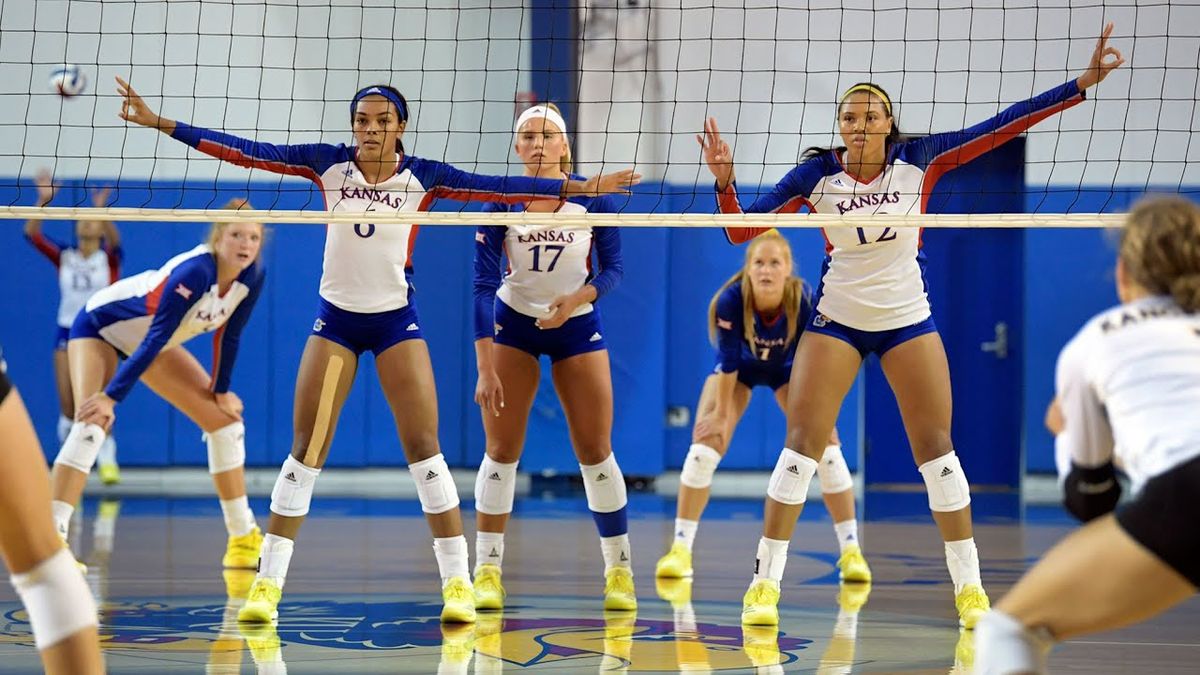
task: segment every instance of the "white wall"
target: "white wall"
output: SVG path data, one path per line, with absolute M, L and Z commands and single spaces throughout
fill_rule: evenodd
M 353 0 L 272 0 L 269 4 L 239 0 L 103 2 L 58 0 L 0 2 L 0 175 L 27 175 L 58 158 L 57 175 L 152 176 L 162 178 L 245 177 L 245 170 L 209 159 L 147 129 L 127 127 L 117 116 L 120 104 L 112 77 L 122 74 L 162 115 L 271 142 L 350 142 L 348 100 L 361 85 L 380 82 L 395 84 L 412 103 L 414 121 L 405 137 L 409 151 L 484 171 L 504 172 L 509 157 L 514 92 L 528 88 L 527 13 L 520 0 Z M 55 63 L 81 64 L 90 80 L 88 95 L 65 101 L 49 91 L 46 81 Z
M 1040 124 L 1030 135 L 1028 181 L 1032 184 L 1200 184 L 1200 141 L 1190 142 L 1198 127 L 1198 60 L 1200 56 L 1200 0 L 1097 3 L 1093 0 L 1041 0 L 1017 3 L 992 0 L 818 0 L 794 2 L 687 0 L 616 10 L 611 1 L 590 3 L 582 13 L 589 36 L 602 47 L 584 49 L 581 91 L 594 102 L 582 105 L 581 119 L 592 132 L 627 129 L 631 116 L 614 106 L 610 120 L 606 92 L 646 92 L 643 132 L 650 132 L 658 149 L 653 162 L 645 163 L 646 136 L 615 134 L 579 153 L 581 160 L 620 163 L 638 158 L 646 171 L 677 183 L 709 182 L 708 172 L 700 167 L 695 136 L 707 114 L 715 116 L 734 144 L 739 181 L 775 181 L 793 166 L 804 146 L 834 144 L 834 102 L 847 85 L 869 78 L 884 86 L 897 102 L 896 113 L 903 131 L 919 133 L 957 129 L 990 116 L 1008 104 L 1040 92 L 1077 75 L 1087 63 L 1103 20 L 1117 22 L 1112 44 L 1124 53 L 1129 63 L 1088 94 L 1096 99 Z M 645 53 L 612 77 L 613 53 L 636 54 L 640 46 Z

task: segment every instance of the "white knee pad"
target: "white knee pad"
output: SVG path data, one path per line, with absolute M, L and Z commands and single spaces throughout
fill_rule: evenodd
M 826 494 L 833 494 L 840 493 L 853 488 L 853 479 L 843 455 L 840 445 L 831 445 L 826 447 L 817 469 L 822 492 Z
M 54 462 L 56 464 L 62 464 L 89 474 L 96 461 L 101 446 L 106 438 L 106 434 L 102 427 L 89 423 L 75 422 L 67 436 Z
M 589 510 L 598 513 L 611 513 L 625 507 L 627 503 L 627 491 L 623 475 L 615 458 L 615 454 L 611 453 L 606 459 L 595 465 L 580 465 Z
M 74 421 L 70 418 L 60 414 L 57 426 L 57 439 L 61 446 L 65 441 L 74 423 Z
M 207 442 L 208 456 L 208 463 L 210 474 L 217 474 L 244 466 L 245 460 L 245 428 L 243 422 L 239 421 L 226 426 L 212 432 L 203 434 L 203 438 Z
M 963 470 L 956 455 L 953 451 L 948 454 L 920 465 L 919 469 L 927 488 L 930 509 L 935 512 L 951 512 L 961 510 L 970 504 L 969 486 Z
M 515 492 L 516 473 L 518 462 L 508 463 L 501 463 L 492 459 L 485 454 L 478 473 L 475 485 L 475 508 L 477 512 L 492 515 L 508 514 L 512 511 Z
M 714 473 L 723 456 L 718 451 L 711 447 L 703 444 L 692 443 L 684 461 L 680 476 L 680 482 L 687 487 L 698 489 L 705 489 L 711 486 Z
M 439 514 L 460 506 L 457 490 L 443 455 L 440 453 L 432 457 L 410 464 L 408 468 L 414 480 L 423 512 L 429 514 Z
M 997 610 L 993 610 L 984 615 L 979 621 L 975 629 L 975 647 L 974 672 L 983 675 L 1006 675 L 1010 673 L 1046 673 L 1047 656 L 1055 641 L 1044 628 L 1028 629 L 1011 616 Z
M 98 624 L 97 610 L 94 599 L 70 552 L 65 547 L 26 573 L 12 575 L 11 581 L 25 606 L 34 635 L 37 649 L 42 650 L 49 648 L 81 630 Z
M 279 515 L 287 517 L 305 516 L 309 511 L 316 480 L 320 473 L 320 469 L 309 467 L 289 455 L 284 462 L 271 494 L 270 510 Z
M 810 458 L 788 448 L 784 448 L 781 452 L 770 478 L 767 495 L 774 500 L 787 505 L 799 505 L 806 501 L 810 483 L 818 467 L 818 463 Z

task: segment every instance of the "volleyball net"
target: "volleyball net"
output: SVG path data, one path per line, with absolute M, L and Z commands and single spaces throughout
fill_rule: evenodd
M 254 140 L 279 144 L 353 143 L 348 105 L 355 91 L 369 84 L 391 83 L 407 96 L 412 114 L 403 140 L 409 153 L 484 174 L 520 175 L 524 167 L 513 151 L 515 116 L 534 102 L 553 101 L 563 109 L 577 172 L 586 175 L 634 167 L 645 177 L 617 215 L 520 215 L 521 223 L 566 222 L 631 226 L 852 226 L 840 216 L 716 215 L 713 181 L 694 140 L 707 117 L 716 118 L 732 149 L 741 194 L 766 190 L 799 162 L 806 147 L 842 145 L 835 120 L 840 94 L 855 82 L 874 81 L 889 92 L 897 125 L 909 137 L 961 129 L 1082 73 L 1105 21 L 1117 24 L 1111 40 L 1128 62 L 1088 94 L 1088 101 L 1032 126 L 1003 179 L 955 183 L 956 214 L 872 216 L 872 225 L 931 227 L 1097 227 L 1117 224 L 1130 193 L 1195 192 L 1200 180 L 1197 110 L 1200 6 L 1193 2 L 933 2 L 701 2 L 649 3 L 480 1 L 476 2 L 243 2 L 63 0 L 2 4 L 0 20 L 0 216 L 15 219 L 211 220 L 252 219 L 274 222 L 358 222 L 362 215 L 323 212 L 323 199 L 308 180 L 223 163 L 156 132 L 121 121 L 114 77 L 126 78 L 162 116 Z M 467 213 L 448 201 L 420 219 L 423 224 L 472 225 L 515 221 L 514 215 Z M 65 186 L 48 208 L 32 211 L 37 193 L 31 177 L 45 167 Z M 113 185 L 109 207 L 93 211 L 87 186 Z M 235 196 L 249 197 L 253 211 L 223 212 L 220 207 Z M 382 225 L 394 216 L 374 214 Z

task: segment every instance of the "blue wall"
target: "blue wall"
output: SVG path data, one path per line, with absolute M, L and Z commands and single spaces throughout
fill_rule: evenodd
M 653 475 L 680 464 L 689 442 L 689 428 L 667 429 L 664 415 L 668 406 L 694 406 L 712 358 L 704 325 L 707 302 L 715 288 L 739 267 L 743 249 L 728 246 L 719 230 L 624 229 L 625 281 L 601 305 L 613 362 L 616 415 L 614 445 L 629 475 Z M 290 446 L 293 386 L 297 363 L 314 316 L 324 232 L 321 226 L 283 225 L 273 228 L 265 254 L 269 271 L 267 290 L 248 328 L 235 376 L 235 386 L 248 408 L 248 463 L 276 466 Z M 1052 469 L 1051 441 L 1041 428 L 1041 414 L 1053 391 L 1053 366 L 1058 350 L 1088 316 L 1113 302 L 1110 273 L 1113 252 L 1100 231 L 1032 230 L 1025 232 L 1025 438 L 1028 467 L 1039 471 Z M 437 376 L 441 439 L 449 461 L 464 467 L 478 462 L 484 445 L 478 411 L 471 399 L 476 376 L 470 334 L 470 275 L 473 234 L 465 228 L 427 227 L 421 232 L 415 258 L 418 301 Z M 54 432 L 57 409 L 50 358 L 57 301 L 56 279 L 49 264 L 22 240 L 20 223 L 6 222 L 0 229 L 4 260 L 0 268 L 0 342 L 50 456 L 56 448 Z M 205 453 L 196 427 L 140 386 L 118 410 L 117 431 L 121 460 L 129 466 L 203 465 Z M 371 360 L 366 358 L 337 430 L 330 465 L 400 465 L 402 456 L 388 407 L 381 396 Z M 190 207 L 217 206 L 249 189 L 257 206 L 281 209 L 310 208 L 320 200 L 303 186 L 237 182 L 209 185 L 156 182 L 152 193 L 145 184 L 120 184 L 117 206 Z M 549 380 L 548 362 L 531 424 L 524 469 L 540 471 L 575 471 L 563 419 Z M 759 391 L 735 437 L 726 466 L 744 468 L 769 467 L 782 443 L 783 419 L 770 397 Z M 198 224 L 123 223 L 127 274 L 153 267 L 202 239 L 206 226 Z M 1033 192 L 1026 205 L 1041 212 L 1123 210 L 1138 191 Z M 635 211 L 711 211 L 713 202 L 690 187 L 644 185 L 627 207 Z M 824 251 L 819 232 L 811 229 L 789 230 L 801 275 L 814 276 Z M 839 424 L 852 466 L 860 453 L 861 386 L 848 397 Z M 20 191 L 10 179 L 0 189 L 0 203 L 31 204 L 35 193 L 27 182 Z M 68 185 L 54 205 L 74 204 L 86 198 L 81 190 Z M 206 364 L 212 349 L 203 337 L 188 345 Z M 47 222 L 44 229 L 52 235 L 69 236 L 66 223 Z

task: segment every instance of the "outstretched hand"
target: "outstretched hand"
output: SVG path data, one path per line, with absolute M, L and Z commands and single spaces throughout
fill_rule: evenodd
M 583 182 L 572 180 L 568 181 L 564 187 L 564 196 L 589 196 L 593 197 L 609 194 L 630 194 L 629 188 L 640 183 L 642 176 L 631 169 L 627 169 L 607 174 L 599 174 L 590 178 Z
M 733 181 L 733 167 L 732 152 L 728 143 L 723 140 L 714 117 L 708 117 L 704 124 L 704 134 L 695 136 L 702 149 L 702 153 L 705 161 L 716 180 L 719 188 L 723 190 Z
M 1087 69 L 1077 79 L 1078 86 L 1081 91 L 1101 82 L 1114 70 L 1126 62 L 1120 51 L 1113 47 L 1108 47 L 1107 42 L 1114 28 L 1114 24 L 1110 22 L 1105 27 L 1098 40 Z
M 52 200 L 58 186 L 53 181 L 53 176 L 49 169 L 42 168 L 37 173 L 35 177 L 35 183 L 38 193 L 38 206 L 44 206 Z
M 128 122 L 152 128 L 161 128 L 161 117 L 152 111 L 141 96 L 124 80 L 118 76 L 116 80 L 118 93 L 123 97 L 122 107 L 118 117 Z

